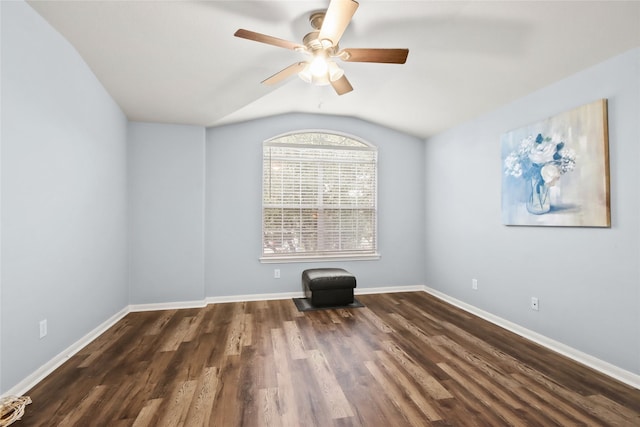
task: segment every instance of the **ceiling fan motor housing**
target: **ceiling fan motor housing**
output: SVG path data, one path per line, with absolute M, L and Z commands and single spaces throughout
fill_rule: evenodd
M 313 12 L 310 14 L 309 21 L 312 28 L 319 31 L 322 27 L 326 13 L 326 10 L 323 10 L 319 11 Z
M 314 31 L 305 35 L 303 39 L 303 43 L 307 48 L 309 52 L 315 55 L 320 51 L 325 51 L 327 56 L 334 56 L 338 50 L 338 45 L 333 45 L 330 40 L 319 40 L 320 31 Z

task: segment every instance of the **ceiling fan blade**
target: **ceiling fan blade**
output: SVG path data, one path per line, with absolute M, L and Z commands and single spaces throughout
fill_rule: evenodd
M 348 62 L 368 62 L 381 63 L 404 64 L 406 61 L 409 51 L 408 49 L 380 49 L 358 48 L 349 48 L 341 50 L 338 56 Z
M 302 71 L 307 64 L 306 62 L 299 62 L 293 64 L 271 76 L 260 83 L 271 85 L 276 84 L 296 73 Z
M 303 45 L 282 39 L 275 37 L 251 31 L 244 29 L 238 29 L 234 34 L 234 36 L 275 46 L 293 50 L 306 49 Z
M 318 38 L 320 41 L 325 40 L 330 40 L 333 46 L 337 46 L 342 35 L 348 26 L 359 5 L 355 0 L 331 0 L 323 21 Z
M 330 82 L 332 86 L 338 95 L 342 95 L 347 93 L 353 90 L 353 88 L 348 80 L 345 75 L 342 75 L 339 79 Z

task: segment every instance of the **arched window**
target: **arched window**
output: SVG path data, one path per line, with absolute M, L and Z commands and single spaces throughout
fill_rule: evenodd
M 365 258 L 377 256 L 377 148 L 351 136 L 323 131 L 303 131 L 278 136 L 263 143 L 263 205 L 262 209 L 263 233 L 262 261 L 307 260 L 311 258 Z

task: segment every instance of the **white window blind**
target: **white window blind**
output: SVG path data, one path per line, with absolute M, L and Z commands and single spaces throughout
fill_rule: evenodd
M 263 143 L 263 257 L 310 257 L 362 255 L 377 254 L 376 230 L 377 172 L 377 150 L 371 146 L 348 136 L 319 132 L 306 132 L 284 135 Z

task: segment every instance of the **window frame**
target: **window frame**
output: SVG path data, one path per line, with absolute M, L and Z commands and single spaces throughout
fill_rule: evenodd
M 261 198 L 261 254 L 259 258 L 261 263 L 280 263 L 307 262 L 346 261 L 373 260 L 380 259 L 379 248 L 378 219 L 378 147 L 356 136 L 342 132 L 323 129 L 305 129 L 292 131 L 280 134 L 263 141 L 261 145 L 262 149 Z M 265 149 L 270 146 L 275 147 L 279 146 L 316 149 L 362 151 L 373 152 L 374 175 L 373 180 L 374 187 L 373 196 L 373 225 L 374 247 L 370 252 L 350 251 L 322 253 L 314 252 L 307 253 L 303 252 L 284 252 L 276 254 L 265 254 L 265 232 L 265 183 L 266 174 Z M 332 135 L 349 139 L 361 144 L 361 147 L 351 146 L 345 146 L 326 144 L 298 143 L 276 142 L 282 138 L 302 134 L 309 134 L 312 133 Z

